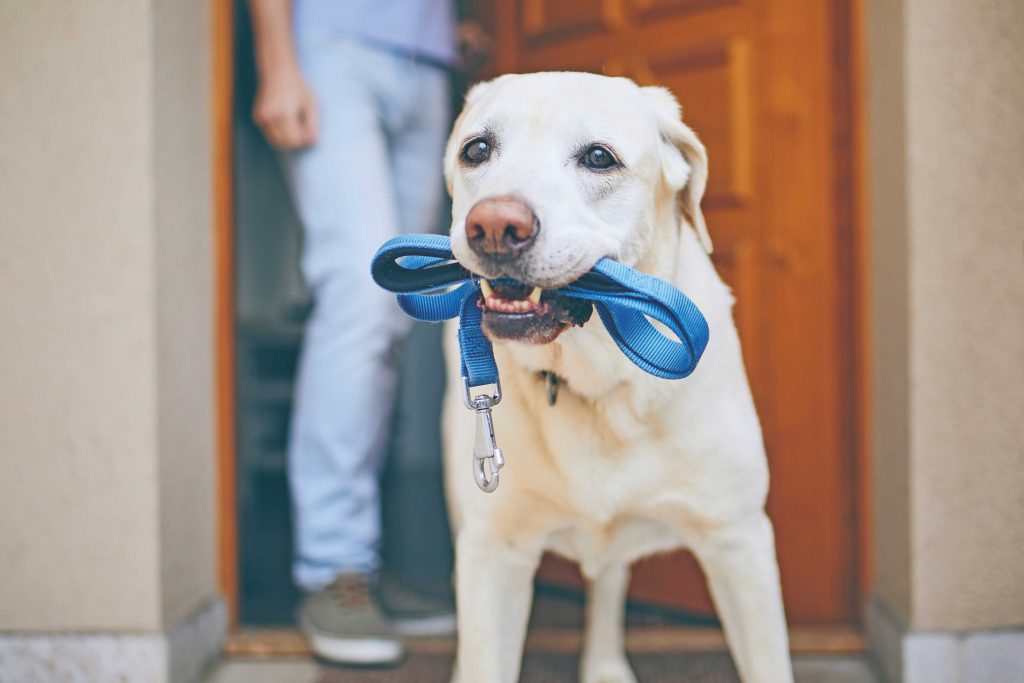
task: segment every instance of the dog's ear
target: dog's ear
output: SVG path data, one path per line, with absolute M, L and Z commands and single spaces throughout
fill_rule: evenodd
M 695 230 L 702 245 L 707 253 L 712 253 L 712 244 L 700 206 L 706 187 L 708 176 L 708 164 L 706 150 L 692 129 L 682 122 L 680 105 L 670 91 L 662 87 L 651 86 L 640 88 L 651 104 L 657 119 L 662 140 L 662 170 L 666 183 L 677 192 L 679 207 L 684 217 Z

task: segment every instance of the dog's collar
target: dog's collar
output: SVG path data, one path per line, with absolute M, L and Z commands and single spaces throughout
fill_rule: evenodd
M 546 392 L 546 397 L 548 405 L 553 407 L 556 403 L 560 386 L 564 380 L 559 375 L 552 371 L 546 370 L 541 370 L 536 374 L 545 382 Z

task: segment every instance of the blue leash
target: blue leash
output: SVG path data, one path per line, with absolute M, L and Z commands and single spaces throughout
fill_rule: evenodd
M 370 269 L 376 284 L 396 294 L 400 307 L 410 316 L 430 323 L 460 317 L 458 336 L 465 405 L 477 413 L 477 433 L 474 451 L 474 474 L 479 487 L 487 493 L 498 488 L 498 472 L 505 460 L 495 442 L 491 408 L 501 400 L 500 382 L 491 344 L 481 329 L 482 312 L 478 304 L 481 294 L 479 279 L 454 260 L 447 235 L 413 234 L 390 239 L 376 252 Z M 646 372 L 664 379 L 682 379 L 693 372 L 708 342 L 709 327 L 700 311 L 684 294 L 670 284 L 604 257 L 585 275 L 556 293 L 593 304 L 614 342 L 629 359 Z M 495 394 L 470 397 L 470 388 L 495 384 Z M 647 317 L 661 322 L 678 338 L 678 342 L 662 334 Z
M 560 294 L 592 303 L 613 340 L 629 359 L 646 372 L 663 379 L 682 379 L 693 372 L 708 342 L 708 326 L 701 312 L 682 292 L 665 282 L 605 257 L 576 282 L 556 291 Z M 434 323 L 460 316 L 459 341 L 462 359 L 462 375 L 471 387 L 497 383 L 498 375 L 491 344 L 480 328 L 482 313 L 477 304 L 480 294 L 479 278 L 454 261 L 448 236 L 430 234 L 412 234 L 391 239 L 379 249 L 373 260 L 371 272 L 378 285 L 397 294 L 398 304 L 407 314 L 420 320 Z M 662 334 L 645 316 L 655 319 L 670 329 L 680 340 L 675 341 Z M 450 292 L 439 291 L 458 285 Z

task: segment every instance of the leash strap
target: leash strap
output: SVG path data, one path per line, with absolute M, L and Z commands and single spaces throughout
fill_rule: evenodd
M 586 274 L 574 283 L 555 291 L 562 295 L 592 303 L 609 334 L 624 354 L 639 367 L 650 374 L 663 379 L 682 379 L 693 372 L 708 342 L 709 329 L 703 315 L 688 297 L 668 283 L 604 257 Z M 481 330 L 480 290 L 479 279 L 454 260 L 447 235 L 413 234 L 391 239 L 379 249 L 372 262 L 371 273 L 378 285 L 397 294 L 398 304 L 408 315 L 423 321 L 438 322 L 458 316 L 462 372 L 470 387 L 497 383 L 498 375 L 491 344 Z M 678 340 L 671 339 L 652 324 L 651 318 L 666 326 Z

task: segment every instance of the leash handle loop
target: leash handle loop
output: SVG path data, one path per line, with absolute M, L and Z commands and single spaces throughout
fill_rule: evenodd
M 682 379 L 693 372 L 708 342 L 709 330 L 705 319 L 695 304 L 678 289 L 662 280 L 631 268 L 611 259 L 603 258 L 588 273 L 559 292 L 593 302 L 605 327 L 622 352 L 635 364 L 648 373 L 663 379 Z M 679 341 L 668 338 L 647 319 L 654 319 L 666 326 Z
M 441 322 L 458 316 L 460 320 L 458 339 L 462 364 L 461 375 L 468 380 L 470 387 L 497 384 L 498 374 L 491 343 L 481 330 L 482 311 L 479 307 L 480 289 L 478 279 L 453 259 L 448 236 L 432 234 L 412 234 L 391 239 L 380 248 L 372 261 L 371 274 L 378 285 L 397 294 L 398 304 L 405 313 L 418 320 L 429 322 Z

